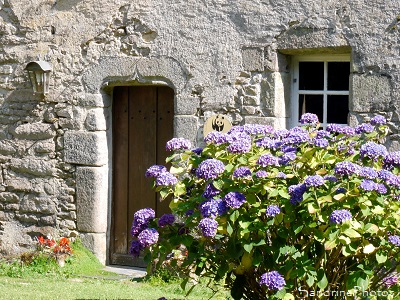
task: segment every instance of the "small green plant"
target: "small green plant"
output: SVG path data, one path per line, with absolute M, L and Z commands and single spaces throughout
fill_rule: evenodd
M 172 213 L 156 218 L 153 209 L 145 208 L 135 213 L 131 232 L 133 239 L 130 252 L 135 256 L 145 250 L 147 262 L 154 262 L 156 269 L 175 256 L 175 250 L 184 248 L 181 257 L 174 260 L 183 277 L 183 288 L 192 276 L 211 278 L 217 282 L 223 279 L 234 299 L 287 299 L 314 297 L 322 299 L 354 297 L 375 299 L 379 293 L 387 299 L 396 299 L 400 254 L 400 152 L 389 152 L 383 144 L 388 128 L 385 117 L 377 116 L 355 128 L 331 124 L 324 130 L 320 130 L 317 115 L 306 114 L 301 117 L 302 126 L 286 130 L 275 130 L 269 126 L 253 125 L 235 126 L 226 134 L 212 131 L 205 139 L 207 146 L 203 149 L 190 150 L 190 141 L 177 137 L 167 143 L 167 149 L 175 152 L 167 159 L 173 165 L 168 172 L 164 166 L 154 165 L 147 170 L 146 176 L 154 178 L 154 186 L 163 198 L 174 195 L 170 205 Z

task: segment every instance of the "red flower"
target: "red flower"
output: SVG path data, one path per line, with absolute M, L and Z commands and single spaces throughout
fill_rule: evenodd
M 45 237 L 41 236 L 37 238 L 38 241 L 40 245 L 44 245 L 46 241 L 47 240 L 43 238 Z
M 60 239 L 59 244 L 61 246 L 65 246 L 69 245 L 70 242 L 68 238 L 63 237 L 63 238 Z

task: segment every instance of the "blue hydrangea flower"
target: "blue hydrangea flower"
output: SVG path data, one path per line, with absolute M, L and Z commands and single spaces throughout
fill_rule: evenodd
M 257 176 L 255 177 L 262 178 L 268 177 L 268 173 L 267 172 L 263 170 L 258 170 L 260 171 L 257 171 L 255 175 Z
M 229 192 L 229 193 L 225 195 L 224 200 L 227 206 L 231 208 L 238 208 L 244 204 L 246 200 L 245 196 L 241 193 L 237 192 Z
M 400 151 L 395 151 L 397 152 L 391 152 L 386 155 L 384 159 L 384 167 L 387 169 L 393 169 L 391 168 L 400 166 Z
M 300 121 L 301 124 L 310 124 L 315 125 L 319 123 L 318 116 L 315 114 L 310 113 L 306 113 L 301 116 Z
M 382 279 L 382 283 L 385 288 L 390 288 L 392 286 L 397 284 L 398 282 L 399 277 L 396 275 L 389 275 Z
M 361 158 L 367 157 L 371 159 L 376 160 L 380 157 L 386 157 L 388 153 L 386 147 L 383 145 L 381 145 L 371 141 L 369 141 L 361 146 L 360 149 L 360 154 Z
M 370 167 L 362 167 L 359 171 L 359 175 L 362 177 L 370 179 L 374 179 L 378 177 L 378 172 L 372 168 Z
M 130 232 L 132 236 L 136 236 L 145 229 L 148 228 L 148 225 L 151 220 L 155 218 L 155 212 L 153 209 L 149 208 L 145 208 L 138 211 L 134 214 L 134 219 L 132 223 L 131 231 Z
M 157 186 L 173 186 L 177 184 L 178 183 L 178 179 L 172 174 L 168 172 L 164 172 L 158 175 L 155 182 Z
M 156 178 L 158 176 L 162 173 L 167 172 L 167 168 L 165 166 L 159 165 L 153 165 L 146 170 L 145 177 L 152 177 Z
M 225 214 L 227 211 L 228 213 L 229 207 L 227 207 L 226 202 L 225 202 L 221 199 L 215 199 L 214 201 L 216 202 L 218 210 L 218 215 L 221 216 Z
M 397 235 L 392 235 L 388 237 L 388 239 L 389 243 L 390 243 L 396 246 L 400 247 L 400 237 Z
M 205 190 L 202 195 L 204 198 L 209 199 L 210 199 L 219 194 L 220 194 L 220 190 L 217 189 L 213 184 L 214 183 L 208 183 L 206 186 Z
M 358 124 L 355 128 L 355 132 L 358 134 L 365 133 L 370 133 L 374 131 L 374 126 L 370 125 L 372 124 L 367 123 L 363 123 L 359 125 Z
M 217 178 L 220 174 L 224 172 L 225 167 L 223 163 L 220 161 L 216 159 L 207 159 L 200 163 L 200 164 L 196 170 L 196 176 L 200 178 L 208 180 L 209 179 L 213 179 Z
M 267 217 L 274 217 L 280 213 L 281 211 L 279 207 L 280 206 L 274 205 L 270 205 L 266 208 L 266 212 L 265 213 Z
M 343 176 L 345 175 L 350 176 L 354 174 L 358 174 L 359 170 L 360 170 L 360 166 L 348 161 L 344 161 L 342 162 L 338 162 L 336 165 L 334 170 L 335 174 Z
M 142 247 L 147 247 L 154 244 L 158 242 L 159 234 L 156 229 L 152 228 L 147 228 L 140 233 L 137 238 L 140 243 Z
M 324 180 L 333 182 L 337 182 L 339 180 L 333 175 L 325 175 L 324 178 Z
M 192 152 L 198 155 L 201 155 L 203 150 L 203 148 L 198 147 L 193 149 L 192 148 Z
M 257 164 L 263 167 L 272 166 L 279 166 L 278 158 L 269 153 L 265 154 L 262 154 L 257 161 Z
M 251 170 L 247 167 L 243 166 L 234 170 L 233 175 L 233 177 L 238 178 L 242 178 L 251 176 L 252 174 Z
M 328 124 L 326 128 L 326 131 L 330 133 L 340 133 L 341 127 L 342 126 L 334 123 L 330 123 L 332 124 Z
M 320 139 L 330 136 L 330 132 L 329 132 L 325 130 L 318 130 L 316 136 L 317 139 Z
M 130 254 L 134 257 L 139 257 L 141 249 L 142 251 L 143 249 L 143 248 L 141 244 L 138 240 L 133 240 L 130 245 L 129 254 Z
M 339 210 L 334 210 L 330 216 L 330 222 L 336 224 L 340 224 L 344 222 L 352 219 L 352 214 L 347 209 L 343 209 Z
M 222 144 L 227 143 L 227 136 L 225 133 L 214 131 L 209 132 L 204 139 L 204 142 L 208 144 L 213 144 L 218 145 Z
M 158 226 L 160 227 L 164 227 L 168 225 L 172 225 L 173 224 L 175 220 L 175 216 L 172 214 L 165 214 L 161 216 L 158 221 Z
M 303 199 L 303 195 L 307 190 L 307 188 L 305 184 L 304 183 L 300 183 L 298 184 L 289 186 L 288 191 L 288 192 L 290 195 L 291 196 L 290 201 L 291 204 L 296 205 L 300 203 Z
M 278 164 L 281 165 L 286 165 L 290 162 L 296 159 L 297 155 L 296 156 L 296 152 L 287 152 L 278 158 Z
M 373 181 L 368 179 L 364 179 L 360 184 L 359 188 L 365 191 L 374 191 L 376 188 L 376 183 Z
M 201 231 L 202 231 L 202 235 L 206 237 L 213 237 L 216 235 L 218 226 L 218 222 L 211 218 L 205 218 L 200 221 L 198 226 Z
M 261 286 L 265 286 L 269 290 L 275 290 L 275 291 L 283 289 L 283 288 L 286 284 L 284 277 L 276 271 L 273 271 L 262 274 L 260 278 L 259 283 Z
M 251 141 L 246 139 L 242 140 L 240 140 L 232 141 L 226 149 L 228 152 L 233 153 L 237 153 L 235 154 L 242 153 L 246 153 L 250 151 L 251 149 Z
M 340 187 L 341 188 L 337 188 L 335 192 L 337 194 L 342 194 L 340 193 L 344 194 L 348 191 L 344 188 Z
M 167 142 L 166 145 L 166 150 L 168 151 L 181 150 L 190 149 L 191 147 L 191 143 L 189 140 L 182 138 L 173 138 Z
M 216 218 L 218 215 L 218 202 L 217 202 L 214 200 L 206 200 L 200 204 L 199 208 L 202 216 L 208 218 Z
M 325 181 L 323 177 L 319 175 L 314 175 L 312 176 L 307 176 L 304 181 L 304 183 L 306 186 L 307 187 L 317 187 L 323 185 Z
M 373 125 L 379 125 L 386 124 L 387 121 L 386 118 L 381 115 L 377 115 L 371 119 L 370 122 Z

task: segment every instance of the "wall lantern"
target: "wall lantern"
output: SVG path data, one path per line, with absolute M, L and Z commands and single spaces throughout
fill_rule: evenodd
M 28 74 L 34 93 L 47 94 L 48 94 L 49 90 L 49 85 L 50 73 L 52 70 L 52 66 L 48 62 L 42 61 L 33 61 L 28 63 L 25 69 L 28 73 Z

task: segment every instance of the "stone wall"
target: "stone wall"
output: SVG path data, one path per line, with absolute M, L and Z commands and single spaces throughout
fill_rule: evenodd
M 1 0 L 0 5 L 0 250 L 4 253 L 15 253 L 29 246 L 37 234 L 80 236 L 104 263 L 106 257 L 110 212 L 111 125 L 112 87 L 118 85 L 147 84 L 169 85 L 175 92 L 175 134 L 200 143 L 204 121 L 212 114 L 221 113 L 228 115 L 234 124 L 262 123 L 284 128 L 290 115 L 291 56 L 300 54 L 351 53 L 350 124 L 357 124 L 378 111 L 392 122 L 392 138 L 387 142 L 391 150 L 399 149 L 399 141 L 400 51 L 399 41 L 400 10 L 396 1 L 374 0 L 341 1 L 281 0 L 262 1 L 256 0 L 229 1 L 225 0 L 196 1 L 190 0 L 165 1 L 83 0 Z M 49 96 L 33 95 L 24 68 L 28 62 L 40 57 L 53 65 Z

